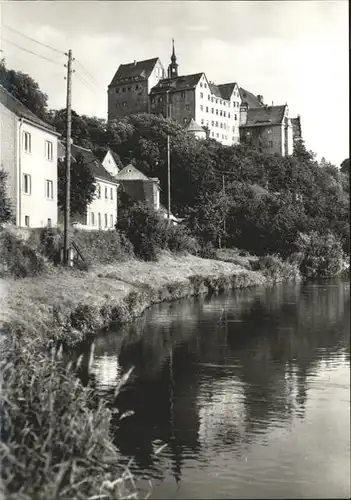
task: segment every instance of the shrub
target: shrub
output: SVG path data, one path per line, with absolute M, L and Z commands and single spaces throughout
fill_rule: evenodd
M 344 269 L 345 256 L 343 250 L 341 241 L 332 233 L 320 234 L 315 231 L 305 234 L 300 233 L 297 243 L 298 248 L 301 253 L 300 269 L 303 275 L 309 278 L 320 277 L 325 278 L 337 275 Z
M 0 231 L 0 253 L 1 257 L 0 264 L 0 275 L 6 276 L 11 276 L 17 278 L 22 278 L 30 276 L 35 276 L 42 273 L 48 269 L 48 264 L 44 257 L 39 253 L 37 248 L 30 241 L 26 241 L 13 231 L 8 229 Z
M 170 225 L 167 229 L 167 245 L 170 251 L 175 253 L 182 252 L 188 252 L 192 254 L 198 254 L 200 247 L 196 239 L 190 233 L 189 229 L 182 225 Z
M 75 230 L 72 236 L 73 240 L 77 245 L 87 263 L 92 264 L 108 264 L 117 261 L 121 261 L 125 260 L 133 255 L 133 249 L 132 245 L 124 235 L 117 231 L 95 231 Z
M 265 256 L 259 257 L 257 261 L 252 262 L 252 266 L 253 270 L 261 271 L 263 274 L 274 281 L 288 280 L 295 279 L 299 279 L 300 275 L 299 268 L 297 263 L 286 260 L 282 260 L 278 255 L 269 255 Z
M 35 498 L 39 500 L 73 498 L 89 498 L 95 494 L 96 498 L 117 499 L 131 493 L 134 488 L 128 481 L 118 460 L 119 454 L 112 442 L 110 431 L 111 413 L 103 402 L 94 400 L 92 389 L 84 387 L 77 378 L 72 366 L 65 365 L 59 355 L 51 355 L 36 343 L 31 343 L 25 338 L 17 339 L 16 334 L 12 332 L 12 340 L 8 348 L 6 359 L 2 358 L 1 364 L 2 382 L 1 409 L 2 423 L 0 449 L 0 455 L 2 467 L 2 492 L 7 499 L 18 499 L 28 500 Z
M 162 217 L 157 211 L 141 203 L 137 203 L 120 211 L 116 225 L 116 229 L 122 233 L 132 244 L 134 248 L 135 255 L 145 260 L 156 260 L 160 250 L 168 249 L 174 252 L 187 251 L 196 253 L 197 249 L 197 244 L 195 239 L 191 237 L 189 233 L 185 227 L 179 226 L 169 225 L 167 220 Z
M 217 257 L 217 250 L 212 242 L 204 242 L 203 245 L 200 245 L 199 256 L 203 258 L 210 259 L 216 259 Z
M 12 205 L 10 200 L 7 194 L 7 179 L 8 175 L 6 171 L 2 168 L 0 168 L 0 224 L 10 222 L 13 216 L 12 209 Z

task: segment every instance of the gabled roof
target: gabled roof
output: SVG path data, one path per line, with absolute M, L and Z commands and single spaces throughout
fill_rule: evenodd
M 246 102 L 247 103 L 249 108 L 253 108 L 264 107 L 264 106 L 254 94 L 240 87 L 239 91 L 242 102 Z
M 143 79 L 147 79 L 150 75 L 154 68 L 159 58 L 153 58 L 147 60 L 139 61 L 135 61 L 131 63 L 125 64 L 121 64 L 118 68 L 109 86 L 112 86 L 124 82 Z
M 196 73 L 198 74 L 187 75 L 164 79 L 160 80 L 156 86 L 152 88 L 150 93 L 153 94 L 162 93 L 166 91 L 166 90 L 177 91 L 187 90 L 195 88 L 199 82 L 203 74 L 204 73 Z
M 282 105 L 280 106 L 265 106 L 257 108 L 249 108 L 247 112 L 247 121 L 245 125 L 240 125 L 244 127 L 247 126 L 262 126 L 277 125 L 282 123 L 285 115 L 286 105 Z
M 105 169 L 101 163 L 90 149 L 87 149 L 74 144 L 71 144 L 71 156 L 74 163 L 80 155 L 81 156 L 85 164 L 89 167 L 90 171 L 94 177 L 111 182 L 117 184 L 116 179 Z M 58 147 L 58 157 L 65 155 L 65 145 L 59 140 Z
M 218 85 L 218 87 L 219 91 L 223 99 L 229 100 L 232 94 L 235 87 L 236 86 L 237 86 L 236 82 L 234 82 L 230 83 L 222 84 Z
M 99 150 L 94 152 L 95 155 L 102 163 L 109 151 L 111 155 L 117 166 L 120 164 L 120 159 L 118 155 L 111 149 L 107 148 L 109 149 L 103 150 Z
M 205 133 L 205 130 L 192 118 L 188 124 L 184 127 L 187 132 L 201 132 Z
M 220 98 L 222 98 L 221 92 L 220 91 L 219 86 L 213 83 L 209 83 L 209 87 L 212 94 L 217 97 Z
M 18 117 L 30 122 L 56 135 L 60 135 L 53 126 L 50 125 L 38 117 L 31 111 L 9 92 L 0 84 L 0 103 L 4 105 L 4 106 Z
M 117 174 L 116 179 L 119 181 L 133 181 L 138 180 L 147 181 L 151 180 L 130 163 L 130 164 L 125 167 Z

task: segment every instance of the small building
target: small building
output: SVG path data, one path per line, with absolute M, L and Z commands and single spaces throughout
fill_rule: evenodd
M 119 157 L 112 149 L 108 149 L 106 150 L 101 150 L 94 153 L 97 158 L 101 163 L 106 170 L 114 177 L 115 177 L 123 166 Z
M 287 105 L 275 106 L 262 106 L 254 108 L 249 108 L 247 104 L 243 103 L 240 109 L 240 142 L 254 146 L 263 151 L 272 154 L 277 153 L 283 156 L 287 156 L 293 154 L 293 128 L 291 120 L 289 116 L 289 110 Z
M 136 61 L 126 64 L 121 64 L 118 68 L 108 88 L 108 121 L 127 116 L 131 114 L 144 113 L 149 113 L 149 93 L 152 87 L 156 85 L 158 81 L 166 76 L 163 66 L 159 58 L 155 58 L 141 61 Z
M 13 206 L 15 224 L 19 227 L 35 227 L 56 226 L 58 217 L 57 202 L 57 154 L 59 133 L 50 125 L 38 117 L 11 94 L 0 84 L 0 165 L 8 174 L 8 194 Z
M 71 222 L 74 227 L 90 230 L 104 230 L 113 229 L 115 225 L 117 217 L 117 196 L 118 182 L 104 167 L 91 150 L 72 144 L 71 147 L 71 168 L 73 169 L 78 157 L 81 157 L 90 170 L 95 179 L 96 184 L 95 199 L 88 205 L 86 213 L 83 215 L 72 214 L 71 218 Z M 65 154 L 64 144 L 59 143 L 60 158 L 63 162 Z M 60 222 L 63 222 L 63 214 L 60 212 Z
M 184 128 L 186 132 L 198 139 L 206 139 L 206 131 L 201 126 L 197 124 L 193 118 L 190 121 Z

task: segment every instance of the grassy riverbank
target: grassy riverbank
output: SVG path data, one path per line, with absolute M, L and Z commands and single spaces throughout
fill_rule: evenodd
M 93 334 L 108 326 L 111 322 L 124 323 L 141 314 L 146 308 L 155 303 L 203 293 L 219 291 L 227 289 L 267 284 L 267 279 L 259 272 L 248 270 L 237 264 L 201 258 L 189 255 L 179 256 L 164 252 L 157 262 L 145 262 L 134 259 L 113 264 L 93 267 L 88 271 L 70 270 L 54 268 L 40 276 L 8 281 L 8 292 L 6 302 L 6 319 L 11 325 L 11 329 L 26 331 L 28 336 L 35 337 L 39 335 L 44 339 L 62 340 L 70 346 L 82 340 L 84 336 Z

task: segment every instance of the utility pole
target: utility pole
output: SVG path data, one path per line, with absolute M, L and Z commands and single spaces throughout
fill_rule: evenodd
M 171 190 L 170 169 L 170 141 L 170 137 L 168 133 L 167 135 L 167 165 L 168 193 L 168 208 L 167 212 L 168 216 L 168 223 L 170 223 L 171 207 Z M 170 121 L 171 115 L 171 110 L 169 98 L 169 90 L 167 90 L 167 117 Z
M 68 265 L 68 257 L 69 239 L 68 235 L 70 223 L 70 189 L 71 177 L 70 173 L 71 153 L 71 104 L 72 82 L 72 50 L 70 49 L 67 54 L 68 58 L 67 69 L 67 92 L 66 115 L 66 191 L 65 202 L 64 225 L 64 263 Z

